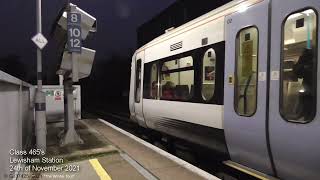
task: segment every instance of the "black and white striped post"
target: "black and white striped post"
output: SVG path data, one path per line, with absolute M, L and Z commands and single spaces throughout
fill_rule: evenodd
M 45 94 L 42 90 L 42 48 L 46 45 L 47 41 L 43 36 L 41 33 L 42 33 L 42 29 L 41 0 L 37 0 L 37 33 L 38 33 L 33 39 L 34 42 L 38 45 L 37 52 L 37 87 L 35 97 L 35 108 L 36 130 L 36 140 L 37 148 L 41 149 L 46 152 L 46 136 L 47 132 L 46 127 L 46 105 Z

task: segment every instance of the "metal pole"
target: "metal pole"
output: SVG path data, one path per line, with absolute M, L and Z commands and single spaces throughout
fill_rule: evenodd
M 38 48 L 37 51 L 37 81 L 38 89 L 41 90 L 42 90 L 42 53 L 40 48 Z M 38 33 L 42 33 L 42 22 L 41 5 L 41 0 L 37 0 L 37 31 Z
M 68 89 L 68 83 L 67 85 L 68 81 L 66 80 L 68 80 L 66 76 L 63 81 L 64 93 L 64 134 L 66 134 L 68 129 L 68 112 L 67 114 L 68 110 L 68 109 L 67 101 L 68 103 L 67 95 L 68 91 L 67 87 Z
M 36 114 L 35 112 L 36 126 L 36 138 L 37 148 L 41 149 L 45 151 L 46 151 L 46 116 L 45 109 L 46 111 L 45 97 L 45 93 L 42 92 L 42 52 L 40 48 L 38 48 L 37 51 L 37 87 L 35 101 L 35 108 Z M 37 31 L 38 33 L 42 33 L 42 27 L 41 6 L 41 0 L 37 0 Z
M 77 82 L 79 81 L 78 72 L 79 74 L 78 69 L 78 60 L 77 56 L 78 57 L 76 53 L 72 52 L 71 54 L 72 66 L 72 76 L 73 74 L 72 78 L 73 82 Z
M 70 144 L 83 144 L 83 141 L 77 133 L 74 127 L 74 117 L 75 119 L 74 110 L 74 105 L 73 100 L 74 102 L 73 93 L 73 84 L 72 79 L 65 77 L 64 82 L 64 97 L 65 103 L 64 101 L 65 113 L 65 123 L 64 121 L 65 129 L 65 133 L 61 142 L 61 145 L 64 146 Z
M 77 138 L 78 138 L 76 131 L 75 133 L 74 122 L 74 113 L 73 100 L 74 102 L 73 95 L 73 83 L 71 79 L 68 79 L 66 84 L 67 84 L 66 92 L 67 98 L 67 107 L 68 109 L 67 114 L 68 120 L 67 127 L 69 132 L 67 132 L 67 134 L 71 132 L 73 132 L 69 135 L 73 134 L 73 136 L 76 136 L 69 139 L 72 142 L 77 142 Z

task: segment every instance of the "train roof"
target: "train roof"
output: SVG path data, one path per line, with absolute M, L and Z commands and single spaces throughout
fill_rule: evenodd
M 205 14 L 176 28 L 168 29 L 168 31 L 167 32 L 151 41 L 135 51 L 138 53 L 169 39 L 170 39 L 178 35 L 186 32 L 192 29 L 193 29 L 222 17 L 224 17 L 233 13 L 238 12 L 247 8 L 253 5 L 261 2 L 265 0 L 234 0 L 230 2 Z

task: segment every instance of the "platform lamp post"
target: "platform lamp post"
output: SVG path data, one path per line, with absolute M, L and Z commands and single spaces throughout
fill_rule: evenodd
M 41 150 L 46 151 L 46 118 L 46 113 L 45 94 L 42 90 L 42 50 L 46 45 L 48 41 L 47 40 L 42 34 L 42 25 L 41 4 L 41 0 L 37 0 L 36 2 L 37 12 L 36 18 L 37 26 L 37 33 L 32 39 L 32 40 L 37 46 L 37 87 L 35 97 L 35 108 L 36 140 L 36 145 L 38 149 L 43 149 Z

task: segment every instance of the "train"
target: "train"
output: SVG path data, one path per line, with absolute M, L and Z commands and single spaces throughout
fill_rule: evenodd
M 320 0 L 234 0 L 199 17 L 178 27 L 174 27 L 167 30 L 160 36 L 136 50 L 132 58 L 129 100 L 130 120 L 145 128 L 150 129 L 200 145 L 219 152 L 227 153 L 230 159 L 223 162 L 229 166 L 265 179 L 285 179 L 292 180 L 311 179 L 320 179 L 320 113 L 319 109 L 320 96 L 319 59 L 320 49 L 318 39 L 320 35 L 319 24 Z

